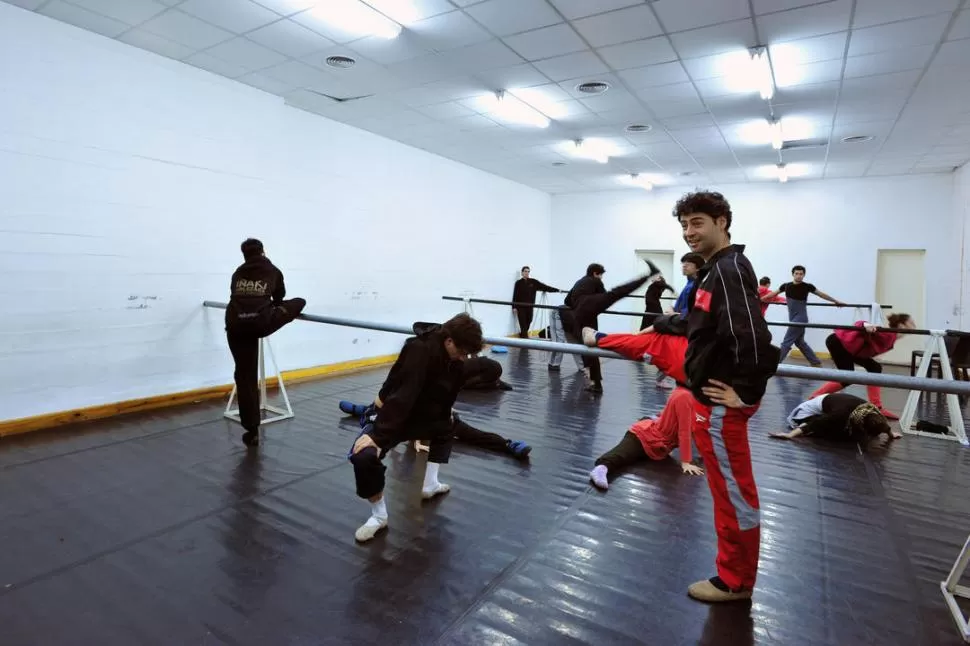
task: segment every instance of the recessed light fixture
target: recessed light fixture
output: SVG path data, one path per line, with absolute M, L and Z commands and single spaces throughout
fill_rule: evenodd
M 861 143 L 870 141 L 874 139 L 874 136 L 858 135 L 853 136 L 848 136 L 841 139 L 842 143 Z
M 575 89 L 580 93 L 594 95 L 602 94 L 609 90 L 611 86 L 608 83 L 595 81 L 593 82 L 585 82 L 577 85 Z
M 347 56 L 336 55 L 330 56 L 325 61 L 328 66 L 339 69 L 347 69 L 352 67 L 356 64 L 356 60 Z
M 632 124 L 626 126 L 625 129 L 626 132 L 636 133 L 640 133 L 650 131 L 652 128 L 652 126 L 643 124 Z

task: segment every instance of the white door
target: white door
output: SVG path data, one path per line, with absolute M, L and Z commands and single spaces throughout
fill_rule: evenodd
M 883 310 L 883 319 L 887 320 L 890 313 L 907 313 L 914 318 L 917 327 L 927 327 L 925 319 L 925 250 L 910 250 L 880 249 L 877 253 L 877 272 L 876 301 L 881 304 L 893 305 L 892 310 Z M 877 359 L 883 363 L 910 365 L 912 350 L 922 350 L 927 337 L 915 335 L 901 335 L 892 350 Z
M 635 250 L 635 266 L 633 270 L 633 275 L 640 275 L 646 271 L 645 260 L 650 260 L 660 269 L 667 283 L 675 289 L 676 293 L 665 292 L 663 296 L 676 296 L 687 282 L 682 274 L 679 263 L 675 264 L 673 251 L 667 250 Z M 632 298 L 622 300 L 630 305 L 621 309 L 625 311 L 645 311 L 645 304 L 643 297 L 647 287 L 646 283 L 633 294 L 639 297 L 639 303 Z M 630 316 L 631 322 L 631 331 L 639 331 L 640 320 Z M 664 308 L 673 307 L 673 301 L 663 300 Z

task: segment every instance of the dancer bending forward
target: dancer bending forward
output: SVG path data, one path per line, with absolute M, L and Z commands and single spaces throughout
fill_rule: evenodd
M 790 440 L 800 436 L 819 437 L 835 441 L 848 441 L 857 442 L 865 450 L 868 440 L 886 434 L 890 440 L 901 438 L 901 434 L 891 428 L 887 419 L 873 404 L 848 393 L 832 393 L 814 397 L 796 407 L 787 418 L 789 433 L 771 433 L 772 438 Z

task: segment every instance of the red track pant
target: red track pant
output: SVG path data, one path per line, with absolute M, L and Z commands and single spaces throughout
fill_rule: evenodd
M 704 460 L 704 467 L 714 504 L 715 527 L 718 539 L 717 574 L 731 590 L 754 589 L 759 559 L 760 537 L 760 514 L 758 494 L 753 474 L 747 431 L 748 420 L 757 411 L 758 406 L 742 409 L 705 405 L 694 398 L 693 402 L 695 415 L 694 434 L 695 443 Z
M 687 346 L 687 341 L 685 337 L 653 333 L 645 334 L 610 334 L 600 339 L 598 343 L 599 348 L 611 350 L 631 359 L 645 361 L 655 366 L 660 370 L 682 384 L 686 384 L 686 376 L 684 370 L 684 364 Z

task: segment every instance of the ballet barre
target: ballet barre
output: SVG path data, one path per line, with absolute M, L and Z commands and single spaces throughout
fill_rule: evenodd
M 511 306 L 516 307 L 530 307 L 538 309 L 559 309 L 563 306 L 546 305 L 518 302 L 448 296 L 442 296 L 443 300 L 460 302 Z M 765 321 L 768 326 L 789 327 L 797 327 L 811 329 L 844 330 L 855 331 L 861 329 L 857 326 L 837 324 Z M 956 330 L 943 330 L 892 328 L 877 326 L 876 331 L 929 336 L 941 331 L 943 336 L 954 337 L 970 336 L 970 333 Z M 668 316 L 664 313 L 638 312 L 629 311 L 605 310 L 603 314 L 643 317 L 657 317 Z

